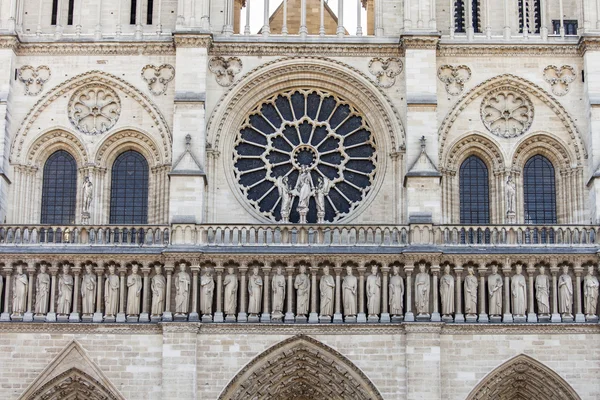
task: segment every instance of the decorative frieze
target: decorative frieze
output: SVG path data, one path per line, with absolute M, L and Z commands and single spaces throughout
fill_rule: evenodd
M 143 80 L 148 84 L 148 88 L 151 93 L 156 96 L 164 94 L 166 92 L 168 85 L 175 77 L 175 70 L 173 66 L 169 64 L 163 64 L 159 66 L 151 65 L 147 65 L 142 68 L 141 75 Z
M 45 65 L 42 65 L 35 68 L 30 65 L 24 65 L 18 69 L 18 78 L 25 86 L 25 95 L 36 96 L 43 90 L 45 83 L 51 78 L 51 71 L 49 67 Z
M 241 59 L 237 57 L 231 57 L 227 58 L 218 56 L 210 59 L 208 64 L 209 70 L 215 74 L 217 83 L 222 86 L 227 87 L 231 86 L 235 79 L 235 76 L 241 72 L 243 65 Z
M 71 97 L 68 108 L 70 121 L 77 130 L 83 133 L 93 135 L 105 133 L 115 125 L 121 113 L 121 102 L 116 92 L 107 85 L 92 84 L 86 85 L 77 90 Z
M 552 89 L 553 93 L 558 96 L 562 96 L 566 95 L 569 91 L 569 85 L 576 80 L 576 74 L 574 68 L 569 65 L 564 65 L 559 68 L 553 65 L 549 65 L 544 69 L 543 74 L 544 80 L 550 84 Z
M 443 65 L 438 68 L 438 77 L 445 85 L 446 92 L 451 95 L 454 96 L 461 94 L 464 88 L 465 83 L 471 78 L 471 71 L 469 67 L 465 65 L 454 66 L 450 65 Z
M 380 87 L 384 88 L 388 88 L 394 85 L 396 78 L 403 70 L 403 64 L 400 58 L 394 57 L 383 58 L 379 57 L 372 59 L 369 63 L 369 72 L 375 76 Z

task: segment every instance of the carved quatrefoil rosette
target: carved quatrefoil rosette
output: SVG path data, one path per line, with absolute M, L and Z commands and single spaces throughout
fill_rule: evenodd
M 373 58 L 369 63 L 368 67 L 371 74 L 375 76 L 379 86 L 383 88 L 388 88 L 394 85 L 396 77 L 402 72 L 403 64 L 400 58 Z
M 281 201 L 277 185 L 279 178 L 287 177 L 289 187 L 294 190 L 302 168 L 307 169 L 315 189 L 320 179 L 327 179 L 331 184 L 329 192 L 325 195 L 324 220 L 330 222 L 338 221 L 351 213 L 366 197 L 373 185 L 378 164 L 375 139 L 370 127 L 359 112 L 346 101 L 336 96 L 318 90 L 298 89 L 284 92 L 273 96 L 260 103 L 250 112 L 235 138 L 232 160 L 234 174 L 243 196 L 259 214 L 273 221 L 279 220 L 281 215 Z M 316 199 L 310 198 L 306 220 L 312 224 L 317 221 Z M 296 195 L 291 206 L 290 222 L 298 222 L 300 218 L 297 208 L 298 200 Z
M 83 133 L 93 135 L 104 133 L 115 125 L 120 115 L 121 109 L 121 105 L 120 100 L 116 92 L 108 86 L 104 85 L 93 84 L 87 85 L 77 90 L 71 97 L 68 108 L 69 112 L 69 119 L 76 129 Z
M 168 83 L 172 81 L 175 76 L 175 71 L 174 67 L 168 64 L 163 64 L 157 67 L 153 65 L 146 65 L 141 72 L 141 76 L 148 85 L 150 92 L 155 95 L 161 95 L 165 93 L 168 87 Z
M 240 73 L 242 69 L 242 62 L 240 58 L 236 57 L 225 58 L 220 56 L 218 57 L 214 57 L 209 60 L 209 70 L 215 74 L 217 83 L 222 86 L 226 87 L 231 86 L 234 81 L 236 75 Z
M 559 96 L 563 96 L 567 94 L 569 90 L 569 84 L 576 80 L 576 75 L 575 71 L 573 67 L 568 65 L 564 65 L 559 68 L 553 65 L 550 65 L 545 68 L 543 72 L 544 80 L 551 85 L 552 91 L 555 95 Z
M 446 92 L 453 96 L 459 95 L 464 90 L 464 85 L 471 77 L 471 69 L 465 65 L 454 66 L 450 65 L 441 65 L 438 70 L 438 77 L 445 85 Z
M 25 94 L 33 96 L 38 95 L 43 89 L 44 84 L 48 81 L 51 75 L 50 67 L 43 65 L 36 68 L 29 65 L 25 65 L 18 69 L 18 78 L 25 86 Z
M 491 91 L 486 95 L 481 104 L 481 116 L 484 126 L 492 133 L 501 137 L 510 138 L 518 136 L 526 132 L 530 127 L 533 121 L 534 113 L 534 108 L 532 103 L 528 96 L 524 93 L 511 87 L 500 87 Z

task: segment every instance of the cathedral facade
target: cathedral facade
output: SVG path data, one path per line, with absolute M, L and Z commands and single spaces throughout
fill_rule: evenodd
M 0 399 L 224 399 L 588 400 L 600 398 L 599 252 L 600 244 L 600 1 L 590 0 L 417 0 L 0 0 L 0 190 Z

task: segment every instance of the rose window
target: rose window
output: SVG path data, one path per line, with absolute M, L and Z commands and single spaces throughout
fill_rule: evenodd
M 234 172 L 243 195 L 260 214 L 274 221 L 293 222 L 335 222 L 351 213 L 363 200 L 373 184 L 377 166 L 376 144 L 369 126 L 358 111 L 346 101 L 336 96 L 316 90 L 292 90 L 269 98 L 250 112 L 236 138 L 233 159 Z
M 518 136 L 526 132 L 529 128 L 533 120 L 534 111 L 532 103 L 527 95 L 511 88 L 500 88 L 490 92 L 484 99 L 481 106 L 481 114 L 483 122 L 487 129 L 492 133 L 498 136 L 509 138 Z
M 80 132 L 93 135 L 103 133 L 107 131 L 115 125 L 120 114 L 121 110 L 120 99 L 114 90 L 107 86 L 103 85 L 88 85 L 76 91 L 71 98 L 69 105 L 69 118 L 71 122 Z

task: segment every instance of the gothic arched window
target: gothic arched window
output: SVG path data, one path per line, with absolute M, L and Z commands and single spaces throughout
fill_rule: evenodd
M 545 157 L 541 155 L 535 155 L 526 162 L 523 173 L 523 187 L 525 219 L 525 223 L 532 224 L 553 224 L 557 223 L 556 208 L 555 170 L 551 162 Z
M 467 158 L 461 165 L 459 178 L 460 200 L 460 222 L 463 224 L 489 224 L 490 220 L 489 209 L 489 187 L 488 170 L 486 165 L 479 157 L 472 155 Z
M 46 160 L 43 171 L 42 201 L 41 220 L 41 224 L 71 224 L 75 223 L 75 215 L 77 184 L 77 168 L 75 159 L 66 151 L 60 150 L 54 153 Z
M 148 187 L 149 175 L 148 164 L 145 158 L 139 153 L 135 151 L 129 150 L 119 155 L 113 164 L 111 182 L 110 224 L 146 224 L 148 217 Z

